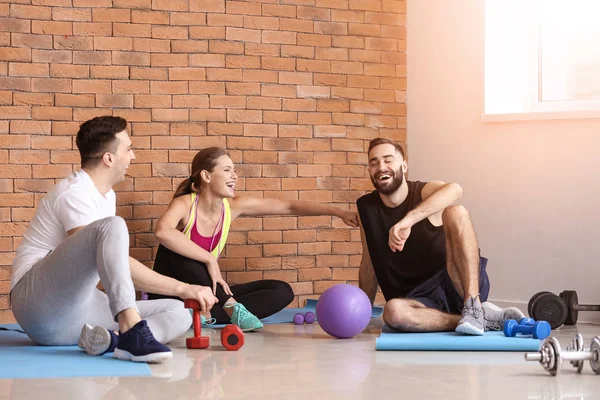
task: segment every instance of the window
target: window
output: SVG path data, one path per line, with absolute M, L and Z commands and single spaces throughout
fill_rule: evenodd
M 555 0 L 486 0 L 485 23 L 485 113 L 482 120 L 531 119 L 590 117 L 600 117 L 600 25 L 596 22 L 600 9 L 600 0 L 573 0 L 568 2 Z

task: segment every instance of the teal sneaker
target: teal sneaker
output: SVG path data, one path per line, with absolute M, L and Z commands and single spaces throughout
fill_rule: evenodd
M 200 316 L 201 320 L 201 326 L 204 327 L 209 327 L 215 324 L 216 323 L 216 319 L 214 318 L 209 318 L 207 322 L 207 319 L 203 316 L 202 315 Z M 193 310 L 189 309 L 190 313 L 193 319 Z
M 247 310 L 243 304 L 240 303 L 236 303 L 232 305 L 225 305 L 226 308 L 230 308 L 233 307 L 233 313 L 231 317 L 231 322 L 236 325 L 240 327 L 242 331 L 251 331 L 259 329 L 263 327 L 262 322 L 254 315 Z
M 214 318 L 209 318 L 208 320 L 203 316 L 201 316 L 201 323 L 202 327 L 208 327 L 215 324 L 216 323 L 216 319 Z

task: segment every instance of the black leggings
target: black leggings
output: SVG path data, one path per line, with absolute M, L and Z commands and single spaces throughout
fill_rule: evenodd
M 276 280 L 262 280 L 236 285 L 230 285 L 231 290 L 236 301 L 243 304 L 249 311 L 260 319 L 267 317 L 281 310 L 291 303 L 294 297 L 293 290 L 288 283 Z M 178 254 L 163 246 L 159 245 L 153 270 L 163 275 L 171 277 L 185 283 L 212 287 L 212 280 L 208 273 L 206 264 Z M 211 316 L 216 319 L 218 324 L 225 324 L 230 323 L 230 318 L 224 310 L 223 305 L 233 296 L 227 295 L 221 286 L 217 284 L 216 296 L 219 301 L 211 310 Z M 152 293 L 148 293 L 149 299 L 176 298 Z

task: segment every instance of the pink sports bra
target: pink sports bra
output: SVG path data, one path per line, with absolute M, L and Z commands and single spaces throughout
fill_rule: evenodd
M 219 232 L 213 237 L 209 237 L 203 236 L 198 233 L 197 229 L 196 220 L 191 229 L 190 235 L 190 239 L 196 244 L 205 250 L 211 252 L 216 248 L 219 243 L 221 237 L 222 229 L 219 229 Z

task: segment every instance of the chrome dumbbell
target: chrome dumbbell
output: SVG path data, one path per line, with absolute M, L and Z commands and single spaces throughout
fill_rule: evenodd
M 533 353 L 526 353 L 524 358 L 528 361 L 539 361 L 540 365 L 554 377 L 562 367 L 562 361 L 570 361 L 573 366 L 576 367 L 578 372 L 582 371 L 584 361 L 588 360 L 594 373 L 600 374 L 600 337 L 597 336 L 593 338 L 589 349 L 585 350 L 583 346 L 583 336 L 577 335 L 569 347 L 567 347 L 567 351 L 562 351 L 559 341 L 554 337 L 549 338 L 543 343 L 539 352 Z

